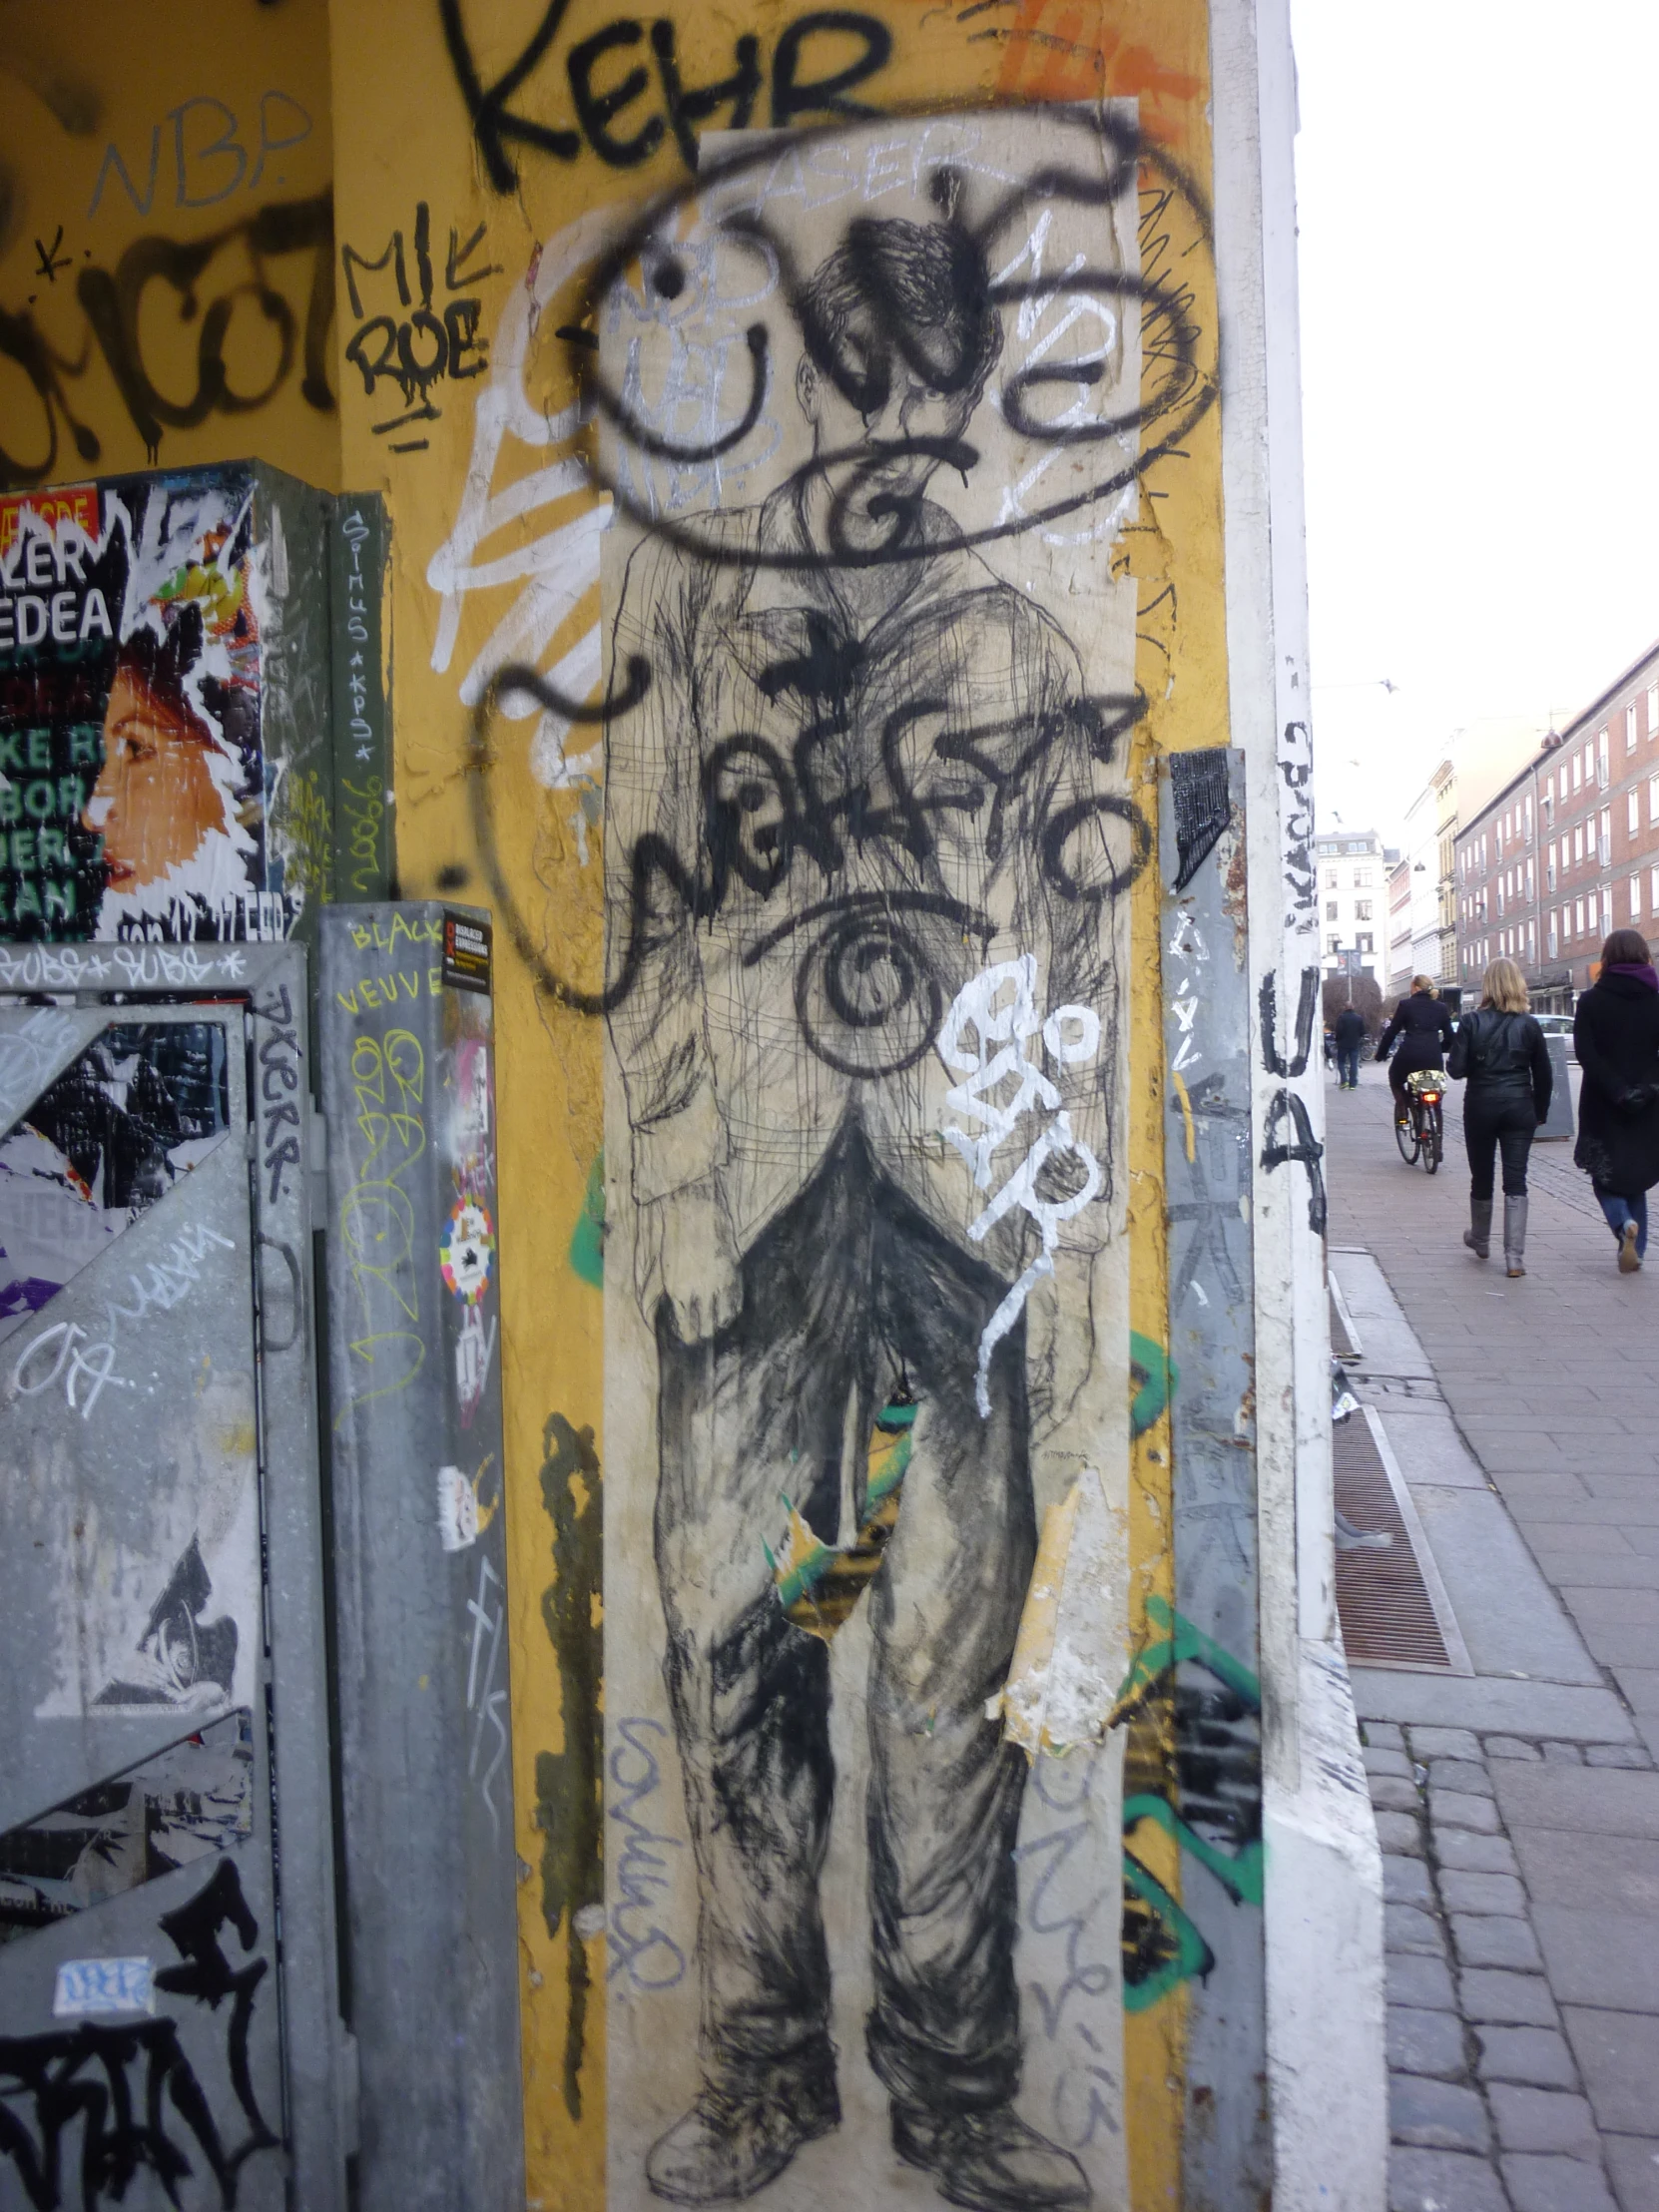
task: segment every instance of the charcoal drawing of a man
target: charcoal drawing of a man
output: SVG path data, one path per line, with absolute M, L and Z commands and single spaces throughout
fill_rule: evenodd
M 651 2189 L 686 2205 L 748 2198 L 841 2119 L 820 1885 L 834 1793 L 828 1642 L 791 1618 L 778 1575 L 782 1492 L 810 1537 L 843 1555 L 869 1521 L 869 1441 L 885 1410 L 900 1408 L 911 1448 L 895 1521 L 861 1601 L 871 1612 L 866 1818 L 873 1986 L 866 2053 L 890 2104 L 893 2149 L 954 2203 L 993 2212 L 1087 2206 L 1092 2192 L 1078 2161 L 1021 2117 L 1016 1845 L 1025 1766 L 984 1710 L 1004 1685 L 1035 1552 L 1032 1440 L 1065 1414 L 1089 1369 L 1088 1271 L 1107 1230 L 1110 1062 L 1117 1046 L 1110 941 L 1127 806 L 1102 794 L 1103 741 L 1072 645 L 1049 617 L 972 552 L 928 488 L 939 468 L 974 465 L 964 441 L 1004 342 L 981 252 L 944 214 L 936 223 L 858 220 L 791 298 L 803 339 L 793 395 L 811 427 L 812 459 L 759 506 L 700 520 L 701 550 L 647 537 L 632 552 L 612 628 L 613 697 L 631 660 L 649 664 L 647 695 L 608 724 L 607 907 L 612 1037 L 627 1098 L 637 1289 L 660 1360 L 655 1560 L 668 1628 L 667 1676 L 698 1876 L 701 2093 L 648 2154 Z M 1008 1046 L 1029 1106 L 1012 1150 L 948 1111 L 947 1093 Z

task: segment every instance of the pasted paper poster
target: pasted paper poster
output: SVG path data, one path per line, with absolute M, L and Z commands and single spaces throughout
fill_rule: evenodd
M 600 466 L 616 502 L 605 548 L 607 1020 L 607 1875 L 610 1888 L 609 2187 L 615 2207 L 765 2195 L 770 2207 L 906 2201 L 1110 2207 L 1123 2202 L 1117 1746 L 1103 1739 L 1111 1647 L 1123 1647 L 1127 1313 L 1123 1149 L 1127 890 L 1150 841 L 1125 773 L 1134 701 L 1134 583 L 1113 575 L 1114 539 L 1136 509 L 1141 375 L 1132 110 L 874 121 L 818 135 L 705 139 L 699 188 L 628 238 L 594 274 Z M 1091 1665 L 1107 1687 L 1071 1743 L 1027 1757 L 1000 1717 L 1045 1510 L 1091 1468 Z

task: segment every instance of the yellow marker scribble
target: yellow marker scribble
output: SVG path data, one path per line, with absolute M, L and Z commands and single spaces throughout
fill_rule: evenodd
M 1196 1147 L 1194 1119 L 1188 1089 L 1180 1073 L 1172 1068 L 1171 1077 L 1180 1103 L 1184 1124 L 1186 1158 L 1190 1164 L 1194 1162 Z

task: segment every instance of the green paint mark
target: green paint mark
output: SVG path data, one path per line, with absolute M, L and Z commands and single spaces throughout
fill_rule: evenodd
M 1144 2010 L 1193 1973 L 1208 1974 L 1214 1955 L 1188 1915 L 1126 1847 L 1124 1853 L 1124 2004 L 1131 2011 Z M 1147 1618 L 1155 1639 L 1138 1652 L 1113 1709 L 1113 1725 L 1143 1717 L 1151 1698 L 1185 1660 L 1202 1664 L 1252 1712 L 1261 1712 L 1261 1694 L 1258 1676 L 1156 1594 L 1146 1601 Z M 1125 1838 L 1143 1821 L 1151 1821 L 1210 1872 L 1236 1902 L 1260 1908 L 1264 1900 L 1264 1842 L 1258 1836 L 1235 1855 L 1222 1851 L 1195 1832 L 1159 1793 L 1144 1789 L 1125 1799 L 1122 1816 Z
M 1188 1977 L 1207 1974 L 1215 1963 L 1213 1951 L 1180 1904 L 1127 1849 L 1123 1854 L 1124 1908 L 1123 1935 L 1123 1998 L 1125 2010 L 1135 2012 L 1148 2009 Z
M 1168 1406 L 1178 1382 L 1178 1374 L 1162 1346 L 1139 1333 L 1132 1333 L 1130 1338 L 1131 1376 L 1137 1387 L 1130 1410 L 1132 1437 L 1137 1439 L 1153 1426 Z
M 603 1287 L 605 1218 L 604 1157 L 602 1148 L 589 1171 L 581 1210 L 570 1241 L 569 1264 L 578 1278 L 596 1288 Z
M 1161 1637 L 1138 1653 L 1116 1701 L 1112 1718 L 1114 1725 L 1125 1717 L 1155 1683 L 1185 1660 L 1199 1660 L 1243 1700 L 1259 1710 L 1262 1694 L 1258 1677 L 1211 1638 L 1174 1611 L 1166 1599 L 1155 1594 L 1146 1598 L 1146 1618 Z
M 575 1927 L 575 1916 L 587 1906 L 603 1906 L 602 1825 L 603 1726 L 601 1713 L 602 1639 L 598 1616 L 602 1554 L 602 1477 L 591 1426 L 577 1430 L 557 1412 L 545 1424 L 541 1492 L 553 1524 L 556 1579 L 543 1594 L 542 1611 L 557 1662 L 564 1749 L 536 1754 L 536 1824 L 545 1835 L 541 1866 L 544 1917 L 550 1936 L 566 1932 L 568 1996 L 562 2094 L 570 2117 L 580 2120 L 588 1980 L 586 1945 Z
M 1210 1844 L 1184 1823 L 1163 1798 L 1146 1793 L 1124 1801 L 1121 1821 L 1126 1834 L 1144 1818 L 1153 1821 L 1183 1849 L 1205 1866 L 1237 1901 L 1260 1907 L 1264 1902 L 1264 1844 L 1258 1837 L 1234 1857 Z

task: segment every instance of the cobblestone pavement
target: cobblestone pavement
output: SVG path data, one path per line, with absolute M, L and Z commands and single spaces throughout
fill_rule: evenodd
M 1642 2212 L 1659 2203 L 1659 2145 L 1641 2132 L 1659 2125 L 1659 2021 L 1607 2008 L 1605 1975 L 1579 1956 L 1584 1813 L 1618 1817 L 1659 1834 L 1659 1779 L 1645 1750 L 1368 1722 L 1366 1759 L 1383 1853 L 1393 2212 Z M 1631 1883 L 1659 1911 L 1659 1845 L 1628 1836 L 1602 1848 L 1600 1871 Z
M 1563 1145 L 1540 1152 L 1533 1184 L 1526 1278 L 1513 1282 L 1460 1249 L 1468 1192 L 1456 1113 L 1448 1117 L 1446 1162 L 1435 1179 L 1403 1168 L 1392 1145 L 1382 1071 L 1370 1069 L 1359 1093 L 1328 1096 L 1331 1241 L 1373 1254 L 1428 1357 L 1457 1425 L 1589 1649 L 1634 1725 L 1628 1743 L 1566 1742 L 1546 1729 L 1366 1724 L 1366 1757 L 1384 1855 L 1391 2121 L 1390 2212 L 1659 2212 L 1659 1268 L 1620 1278 L 1610 1238 Z

